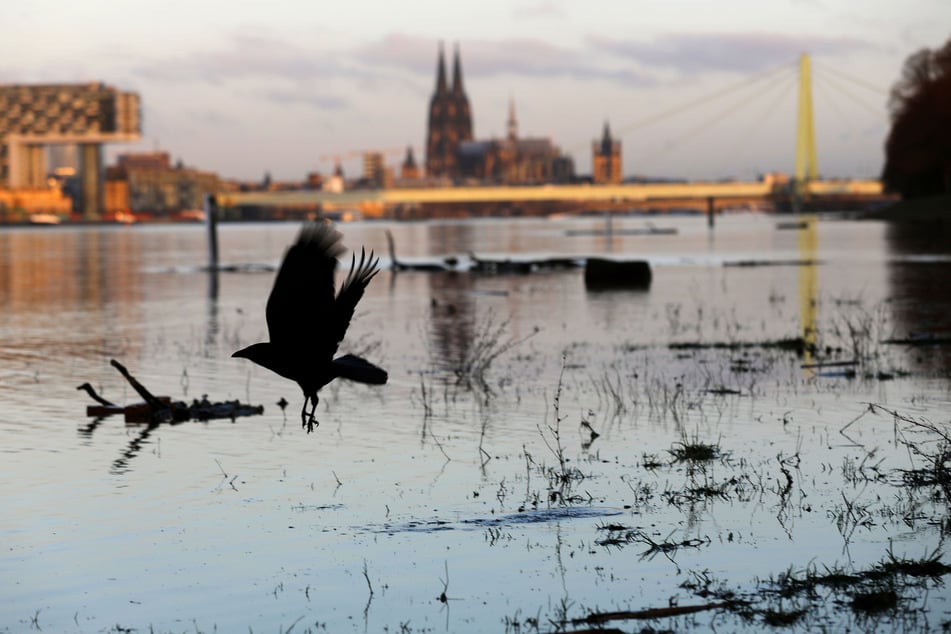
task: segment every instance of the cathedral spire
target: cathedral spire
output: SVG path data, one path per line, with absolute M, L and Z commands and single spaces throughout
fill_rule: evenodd
M 453 73 L 453 77 L 452 92 L 457 95 L 464 94 L 464 89 L 462 79 L 462 77 L 459 46 L 457 42 L 454 46 Z
M 448 86 L 447 81 L 444 44 L 440 41 L 439 48 L 436 89 L 430 101 L 426 149 L 426 171 L 431 176 L 456 178 L 460 175 L 458 150 L 461 143 L 472 139 L 472 120 L 469 102 L 462 83 L 461 63 L 458 44 L 455 45 L 453 64 L 452 87 Z
M 439 46 L 436 93 L 439 94 L 443 94 L 447 92 L 447 85 L 445 65 L 444 50 L 443 44 L 440 40 Z
M 507 135 L 509 139 L 513 141 L 517 139 L 517 121 L 515 111 L 515 105 L 514 98 L 510 96 L 509 113 L 507 123 Z

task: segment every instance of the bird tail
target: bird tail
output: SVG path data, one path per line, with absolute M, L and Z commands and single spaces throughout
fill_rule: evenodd
M 347 354 L 333 360 L 333 367 L 337 377 L 368 384 L 381 385 L 386 383 L 388 379 L 388 375 L 386 371 L 379 367 L 361 358 L 351 354 Z

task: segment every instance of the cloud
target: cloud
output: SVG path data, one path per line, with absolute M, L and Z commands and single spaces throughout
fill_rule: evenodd
M 440 41 L 432 38 L 412 36 L 402 33 L 391 33 L 385 35 L 379 40 L 358 48 L 353 53 L 357 59 L 366 64 L 373 66 L 394 66 L 403 68 L 415 74 L 435 76 L 437 48 Z M 451 58 L 446 60 L 451 64 Z M 446 70 L 451 72 L 451 67 Z
M 872 43 L 852 37 L 798 36 L 766 32 L 739 32 L 735 33 L 672 33 L 660 36 L 648 42 L 613 39 L 592 35 L 587 38 L 588 45 L 592 48 L 651 67 L 669 68 L 685 74 L 719 71 L 744 73 L 761 71 L 796 60 L 801 53 L 822 54 L 843 54 L 872 47 Z
M 134 70 L 138 75 L 150 79 L 166 81 L 201 81 L 216 84 L 238 79 L 258 78 L 283 79 L 297 81 L 349 76 L 360 73 L 359 69 L 341 64 L 331 52 L 305 48 L 279 38 L 244 34 L 235 34 L 222 48 L 194 51 L 176 58 L 143 60 L 135 64 Z
M 346 56 L 330 51 L 304 47 L 278 38 L 257 35 L 235 34 L 222 47 L 192 51 L 175 58 L 140 60 L 134 62 L 132 72 L 136 78 L 154 82 L 180 85 L 184 82 L 194 82 L 216 87 L 231 85 L 242 95 L 281 105 L 301 104 L 320 110 L 339 110 L 350 105 L 347 100 L 334 94 L 330 87 L 331 82 L 342 80 L 366 79 L 369 73 L 358 64 L 347 63 Z
M 351 103 L 346 99 L 338 97 L 334 95 L 322 94 L 310 94 L 304 91 L 282 90 L 272 90 L 261 95 L 267 100 L 273 102 L 279 105 L 285 105 L 300 104 L 320 110 L 339 110 L 350 107 Z
M 541 0 L 531 5 L 528 5 L 517 8 L 513 11 L 513 16 L 518 19 L 526 18 L 529 19 L 541 18 L 562 17 L 566 16 L 562 4 L 557 0 Z
M 594 63 L 587 52 L 556 45 L 536 38 L 505 38 L 496 40 L 476 39 L 463 41 L 461 45 L 461 58 L 464 78 L 487 78 L 508 75 L 530 78 L 560 78 L 567 77 L 577 80 L 606 80 L 631 85 L 652 85 L 657 82 L 650 76 L 630 69 L 613 69 Z M 435 78 L 439 40 L 394 32 L 356 51 L 357 58 L 369 65 L 399 67 L 428 78 Z M 453 44 L 445 44 L 447 72 L 451 73 Z

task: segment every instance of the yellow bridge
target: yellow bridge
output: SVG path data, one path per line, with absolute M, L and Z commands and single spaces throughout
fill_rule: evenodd
M 652 201 L 691 200 L 768 200 L 774 195 L 774 184 L 768 180 L 752 182 L 732 181 L 672 183 L 639 183 L 608 185 L 570 184 L 553 184 L 534 186 L 461 186 L 453 187 L 370 189 L 348 191 L 338 193 L 316 190 L 223 193 L 218 196 L 218 204 L 223 207 L 244 206 L 281 206 L 324 205 L 339 207 L 354 207 L 372 204 L 387 206 L 442 203 L 488 203 L 541 201 L 575 201 L 585 203 L 647 203 Z M 882 194 L 882 184 L 876 180 L 841 180 L 829 181 L 815 180 L 804 183 L 806 196 L 877 196 Z

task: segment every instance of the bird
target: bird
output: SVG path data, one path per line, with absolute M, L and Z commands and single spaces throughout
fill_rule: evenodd
M 310 433 L 318 423 L 314 413 L 319 402 L 318 391 L 333 380 L 340 378 L 372 385 L 381 385 L 387 383 L 388 375 L 385 370 L 353 354 L 334 357 L 345 335 L 357 305 L 369 283 L 378 272 L 379 258 L 361 248 L 359 260 L 352 254 L 350 271 L 335 295 L 335 274 L 338 258 L 343 252 L 342 235 L 329 222 L 316 221 L 303 224 L 295 243 L 287 249 L 267 301 L 266 314 L 269 341 L 252 344 L 233 353 L 232 357 L 245 358 L 283 377 L 297 382 L 305 395 L 301 415 L 302 426 Z

